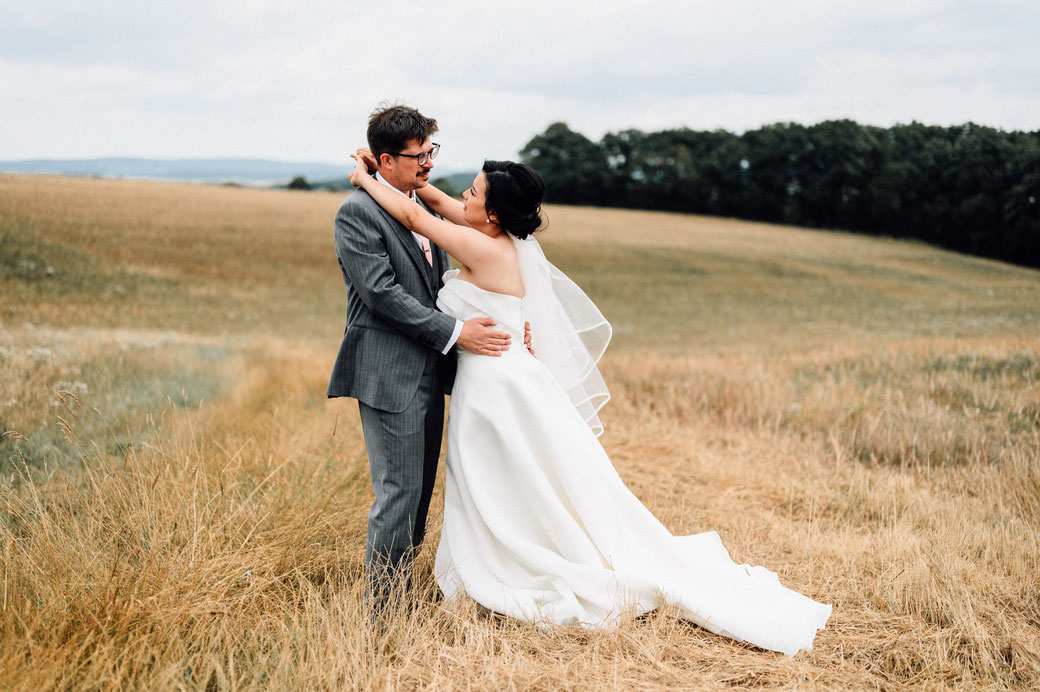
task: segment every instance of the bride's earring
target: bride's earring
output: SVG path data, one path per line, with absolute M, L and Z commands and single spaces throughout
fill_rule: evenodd
M 491 223 L 491 220 L 489 216 L 486 218 L 486 222 L 488 223 Z

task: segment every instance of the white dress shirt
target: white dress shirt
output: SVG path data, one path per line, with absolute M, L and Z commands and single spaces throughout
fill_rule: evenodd
M 455 344 L 461 333 L 464 324 L 461 320 L 456 320 L 456 324 L 452 335 L 441 354 L 447 354 Z M 392 185 L 376 172 L 374 176 L 376 180 L 395 192 L 412 200 L 418 203 L 413 190 L 406 193 L 400 190 Z M 420 248 L 422 248 L 424 237 L 412 231 L 412 234 Z

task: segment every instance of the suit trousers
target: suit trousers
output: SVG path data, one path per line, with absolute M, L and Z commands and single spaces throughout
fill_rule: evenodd
M 369 600 L 376 606 L 385 605 L 392 592 L 402 593 L 408 586 L 408 575 L 413 558 L 425 535 L 427 515 L 435 482 L 444 424 L 444 392 L 441 372 L 437 359 L 430 359 L 424 371 L 414 398 L 404 411 L 395 413 L 380 410 L 359 402 L 360 417 L 366 444 L 375 499 L 368 515 L 366 551 L 366 568 Z

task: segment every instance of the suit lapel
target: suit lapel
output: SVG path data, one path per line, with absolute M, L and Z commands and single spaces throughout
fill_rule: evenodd
M 438 289 L 441 285 L 441 279 L 443 275 L 450 267 L 450 263 L 444 250 L 431 242 L 431 247 L 434 260 L 434 282 Z
M 424 253 L 419 249 L 419 254 L 422 259 L 422 267 L 429 277 L 430 281 L 429 285 L 432 293 L 435 298 L 439 288 L 439 278 L 442 272 L 438 268 L 438 257 L 442 252 L 438 246 L 431 241 L 428 241 L 430 246 L 432 263 L 427 261 Z M 438 218 L 441 218 L 430 209 L 422 200 L 417 197 L 417 201 L 424 210 Z M 419 243 L 414 243 L 417 247 Z M 414 235 L 411 239 L 415 240 Z
M 428 290 L 432 296 L 436 296 L 436 290 L 431 273 L 431 268 L 413 234 L 376 203 L 375 206 L 387 221 L 408 255 L 416 266 L 423 279 Z
M 411 231 L 406 228 L 394 220 L 395 228 L 399 239 L 405 247 L 408 254 L 421 274 L 428 289 L 433 296 L 437 293 L 432 279 L 430 265 L 427 261 L 423 252 Z

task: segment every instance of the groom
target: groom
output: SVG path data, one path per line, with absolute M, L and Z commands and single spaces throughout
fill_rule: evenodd
M 407 572 L 413 556 L 422 541 L 440 453 L 444 413 L 444 394 L 450 393 L 455 373 L 454 345 L 476 353 L 495 356 L 509 347 L 510 335 L 489 328 L 496 323 L 488 317 L 463 322 L 438 311 L 435 304 L 443 273 L 451 267 L 445 251 L 399 224 L 362 189 L 350 194 L 338 210 L 335 221 L 335 247 L 347 294 L 346 327 L 327 390 L 327 396 L 357 398 L 375 497 L 367 519 L 366 568 L 370 603 L 381 609 L 393 592 L 407 587 Z M 370 116 L 367 133 L 368 146 L 376 160 L 377 180 L 421 204 L 414 192 L 427 184 L 439 146 L 430 140 L 437 130 L 436 120 L 427 118 L 413 108 L 398 105 L 379 108 Z

